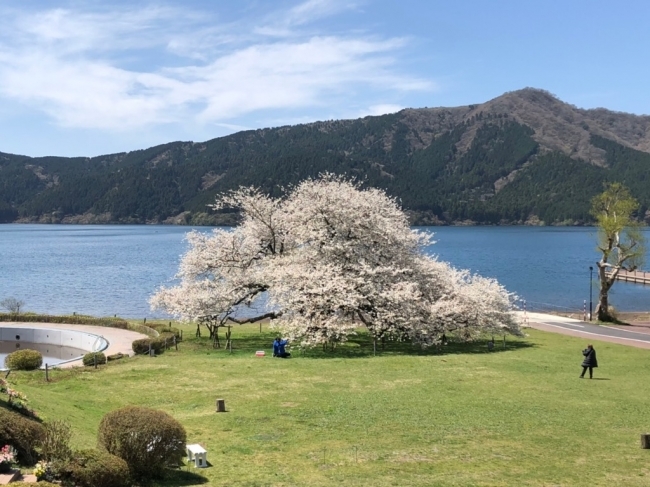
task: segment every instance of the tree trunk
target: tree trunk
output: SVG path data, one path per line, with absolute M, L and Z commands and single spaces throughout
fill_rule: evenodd
M 641 447 L 644 449 L 650 449 L 650 434 L 641 434 Z
M 216 412 L 226 412 L 225 404 L 225 400 L 223 399 L 217 399 L 216 402 Z
M 608 292 L 606 289 L 605 291 L 601 290 L 599 294 L 599 301 L 596 310 L 597 316 L 599 321 L 608 322 L 612 321 L 612 317 L 609 313 L 608 296 Z
M 614 321 L 613 316 L 609 313 L 608 293 L 612 286 L 620 268 L 613 267 L 609 278 L 606 274 L 607 266 L 605 266 L 603 262 L 597 262 L 599 279 L 600 283 L 600 288 L 596 310 L 597 317 L 599 321 L 608 322 Z

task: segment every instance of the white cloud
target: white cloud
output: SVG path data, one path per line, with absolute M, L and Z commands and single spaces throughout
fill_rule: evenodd
M 381 39 L 360 35 L 332 36 L 301 33 L 296 27 L 349 8 L 349 4 L 322 0 L 310 0 L 277 15 L 285 18 L 283 25 L 267 23 L 268 29 L 281 28 L 288 34 L 280 38 L 261 37 L 256 19 L 242 19 L 236 22 L 222 23 L 204 13 L 160 7 L 91 11 L 55 9 L 36 12 L 4 11 L 5 23 L 11 27 L 0 33 L 0 97 L 41 110 L 60 126 L 118 131 L 130 130 L 172 123 L 218 124 L 223 127 L 239 127 L 238 117 L 265 110 L 304 110 L 316 107 L 327 107 L 363 93 L 366 98 L 374 92 L 393 95 L 436 88 L 432 82 L 399 73 L 396 56 L 408 45 L 406 40 L 397 38 Z M 369 110 L 391 110 L 396 106 L 375 104 Z
M 387 114 L 395 113 L 403 109 L 404 107 L 400 105 L 394 104 L 377 104 L 369 107 L 360 114 L 360 116 L 375 116 Z

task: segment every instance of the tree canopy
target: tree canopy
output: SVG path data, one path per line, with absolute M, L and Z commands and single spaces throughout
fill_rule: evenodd
M 629 271 L 633 271 L 643 264 L 645 253 L 645 239 L 639 228 L 639 224 L 635 217 L 639 207 L 637 200 L 632 197 L 628 189 L 620 183 L 610 183 L 605 186 L 605 191 L 592 199 L 592 213 L 597 222 L 599 233 L 598 249 L 602 255 L 597 264 L 600 283 L 599 301 L 596 310 L 599 321 L 611 321 L 612 317 L 609 309 L 608 294 L 616 279 L 621 269 Z
M 241 315 L 244 308 L 258 305 L 266 299 L 265 315 L 273 317 L 273 325 L 281 329 L 287 338 L 307 346 L 344 342 L 361 324 L 377 339 L 409 340 L 425 347 L 437 343 L 445 333 L 456 332 L 467 339 L 485 331 L 520 333 L 513 311 L 514 297 L 496 281 L 456 269 L 423 251 L 431 242 L 431 235 L 411 229 L 406 215 L 395 200 L 379 189 L 367 188 L 336 175 L 325 174 L 316 179 L 308 179 L 291 188 L 281 197 L 271 197 L 254 188 L 244 188 L 219 196 L 214 208 L 237 208 L 242 214 L 241 224 L 233 229 L 216 228 L 211 235 L 194 232 L 187 235 L 191 247 L 182 259 L 178 273 L 179 285 L 172 287 L 163 287 L 152 297 L 151 304 L 183 320 L 192 321 L 215 315 L 224 323 Z

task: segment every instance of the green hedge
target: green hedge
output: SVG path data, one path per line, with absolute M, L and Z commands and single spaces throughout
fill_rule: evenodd
M 132 344 L 132 350 L 137 354 L 148 354 L 150 348 L 154 350 L 156 354 L 162 354 L 165 350 L 165 340 L 159 337 L 157 338 L 148 338 L 135 340 Z
M 21 349 L 11 353 L 5 358 L 5 367 L 11 370 L 35 370 L 42 366 L 43 360 L 42 354 L 37 351 L 29 349 Z
M 166 324 L 159 324 L 153 323 L 153 324 L 146 325 L 157 331 L 161 334 L 168 333 L 172 334 L 176 336 L 177 340 L 181 339 L 181 330 L 175 327 L 171 327 Z
M 0 408 L 0 445 L 8 444 L 12 446 L 16 449 L 19 462 L 26 464 L 32 464 L 36 462 L 37 458 L 37 454 L 36 450 L 41 444 L 45 435 L 45 430 L 44 426 L 35 420 L 26 417 L 20 414 L 1 407 Z
M 92 352 L 84 355 L 83 358 L 83 364 L 86 366 L 94 366 L 96 358 L 96 364 L 101 365 L 106 364 L 107 358 L 105 354 L 101 352 Z
M 0 313 L 0 322 L 29 322 L 50 323 L 73 324 L 78 324 L 110 327 L 122 329 L 128 329 L 128 323 L 124 320 L 120 318 L 100 318 L 84 315 L 66 315 L 62 316 L 33 314 L 20 314 L 20 315 L 5 313 Z
M 62 479 L 65 485 L 71 483 L 77 487 L 127 487 L 131 485 L 128 465 L 124 460 L 105 451 L 88 449 L 90 450 L 74 451 L 69 460 L 55 463 L 56 475 Z

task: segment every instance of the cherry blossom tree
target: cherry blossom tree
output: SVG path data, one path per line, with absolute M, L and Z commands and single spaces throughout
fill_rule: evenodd
M 252 321 L 260 316 L 239 319 L 243 309 L 258 304 L 263 295 L 268 300 L 264 316 L 274 318 L 273 324 L 281 329 L 286 337 L 305 346 L 332 345 L 343 342 L 363 325 L 375 340 L 408 340 L 426 347 L 438 343 L 443 334 L 456 331 L 469 339 L 484 331 L 502 330 L 512 333 L 520 333 L 512 312 L 514 297 L 495 281 L 461 271 L 424 253 L 423 248 L 431 243 L 431 236 L 411 229 L 397 201 L 378 189 L 364 189 L 357 183 L 326 173 L 317 179 L 309 179 L 288 190 L 283 198 L 271 198 L 252 188 L 244 188 L 220 197 L 214 207 L 236 207 L 242 214 L 241 224 L 232 230 L 216 229 L 212 235 L 189 233 L 190 250 L 183 257 L 177 277 L 181 283 L 172 288 L 161 288 L 151 300 L 152 307 L 163 309 L 183 320 L 192 321 L 211 316 L 213 323 Z

